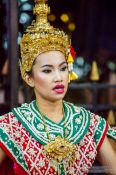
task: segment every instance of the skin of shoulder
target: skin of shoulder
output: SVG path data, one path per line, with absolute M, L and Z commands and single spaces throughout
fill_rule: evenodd
M 112 146 L 111 142 L 107 136 L 105 136 L 105 138 L 99 151 L 98 155 L 97 159 L 98 157 L 99 162 L 103 165 L 106 172 L 107 173 L 111 175 L 116 175 L 116 141 L 114 141 L 115 143 L 115 147 L 114 145 Z M 115 148 L 115 149 L 113 148 L 114 146 Z
M 6 154 L 0 147 L 0 166 L 6 157 Z

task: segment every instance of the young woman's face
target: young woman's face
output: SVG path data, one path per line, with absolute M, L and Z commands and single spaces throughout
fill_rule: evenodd
M 63 99 L 66 93 L 68 85 L 68 73 L 67 64 L 63 53 L 59 51 L 50 51 L 43 53 L 38 56 L 32 69 L 32 79 L 36 98 L 41 99 L 39 98 L 45 99 L 49 101 L 55 101 Z

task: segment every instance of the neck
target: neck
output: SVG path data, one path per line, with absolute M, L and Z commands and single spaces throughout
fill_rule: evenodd
M 47 117 L 51 120 L 57 123 L 62 119 L 64 114 L 63 113 L 63 105 L 62 100 L 54 102 L 47 101 L 36 99 L 36 103 L 38 108 L 40 112 L 41 113 Z

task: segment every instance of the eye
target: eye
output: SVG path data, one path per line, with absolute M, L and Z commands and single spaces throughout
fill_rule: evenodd
M 61 71 L 66 71 L 67 70 L 67 66 L 65 66 L 61 68 Z
M 49 69 L 44 69 L 46 70 L 42 70 L 42 72 L 47 73 L 51 73 L 51 70 Z

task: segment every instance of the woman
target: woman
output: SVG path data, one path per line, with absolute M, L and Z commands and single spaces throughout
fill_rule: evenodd
M 73 60 L 71 56 L 70 42 L 67 35 L 62 31 L 53 28 L 47 21 L 47 13 L 49 13 L 49 9 L 44 0 L 35 0 L 36 5 L 33 13 L 37 15 L 36 19 L 28 29 L 26 34 L 23 37 L 21 43 L 21 55 L 22 59 L 20 62 L 21 75 L 25 82 L 34 89 L 36 99 L 29 104 L 24 103 L 21 107 L 15 108 L 9 113 L 0 117 L 0 163 L 2 169 L 3 163 L 8 155 L 13 163 L 11 166 L 13 171 L 10 174 L 21 175 L 40 175 L 44 174 L 49 175 L 62 174 L 73 175 L 71 174 L 83 175 L 87 174 L 91 167 L 97 155 L 98 155 L 101 162 L 110 169 L 111 174 L 116 174 L 115 164 L 116 162 L 116 155 L 111 146 L 107 137 L 108 135 L 116 140 L 116 131 L 111 128 L 108 125 L 105 120 L 98 116 L 83 108 L 74 106 L 73 104 L 63 101 L 65 95 L 67 90 L 69 81 L 77 78 L 75 73 L 73 71 L 72 66 Z

